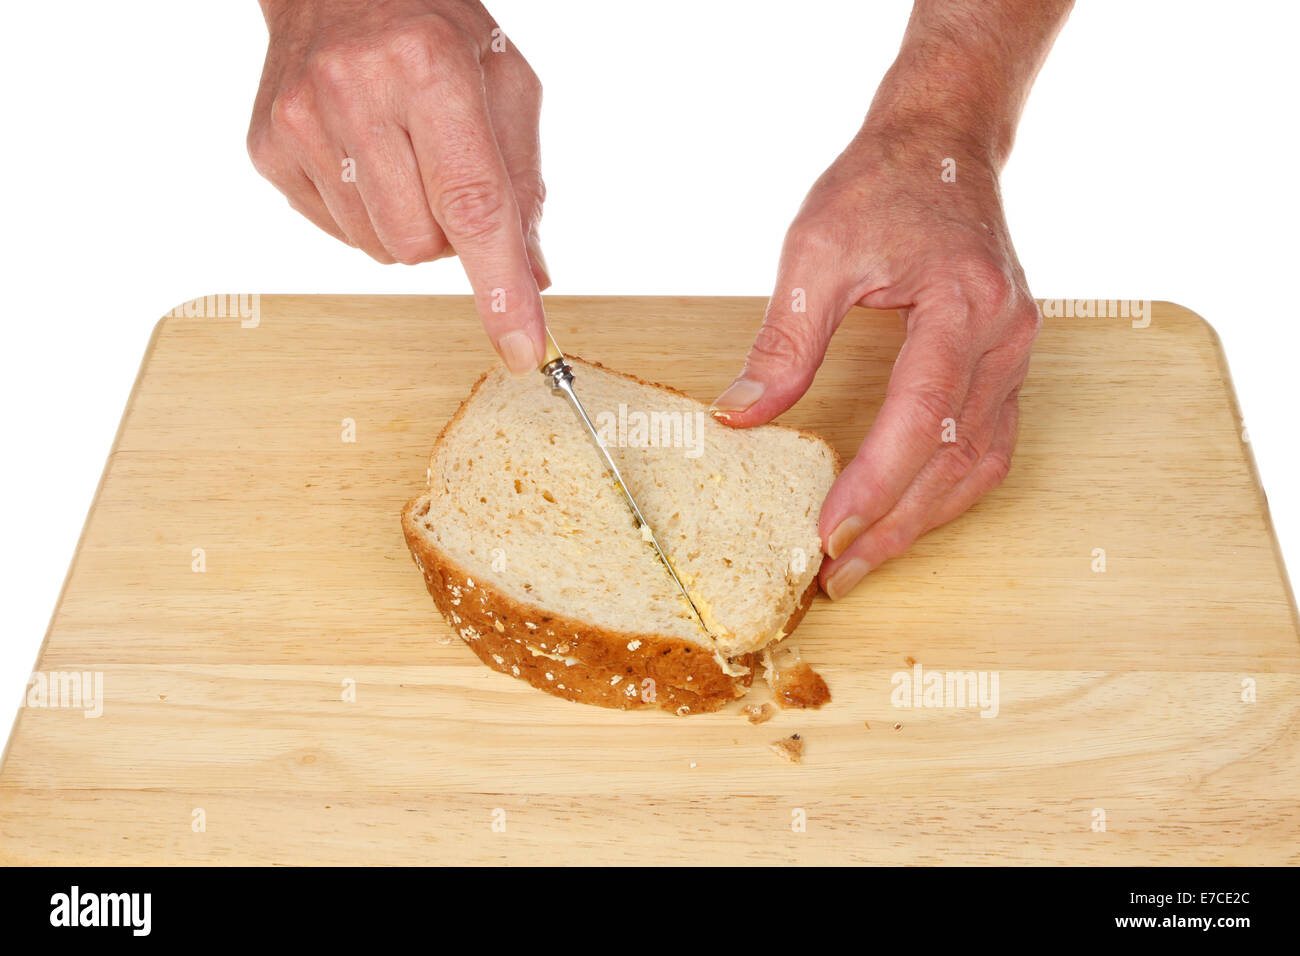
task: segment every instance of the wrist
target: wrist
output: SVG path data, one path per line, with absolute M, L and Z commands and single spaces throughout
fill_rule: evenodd
M 980 64 L 959 65 L 953 62 L 939 63 L 922 53 L 914 54 L 905 48 L 880 84 L 864 123 L 864 132 L 886 141 L 912 141 L 929 148 L 947 150 L 946 155 L 961 154 L 997 174 L 1001 171 L 1011 151 L 1019 109 L 1011 104 L 1012 97 L 1001 91 L 995 78 L 980 77 Z
M 866 175 L 884 178 L 897 183 L 913 182 L 937 189 L 949 181 L 960 181 L 970 188 L 962 191 L 971 196 L 996 195 L 1004 158 L 982 133 L 954 120 L 952 113 L 898 104 L 884 108 L 874 105 L 847 151 L 853 166 Z
M 880 132 L 896 129 L 922 129 L 985 161 L 996 175 L 1009 157 L 1019 117 L 1035 77 L 1071 7 L 1074 0 L 916 0 L 898 56 L 879 86 L 866 123 Z

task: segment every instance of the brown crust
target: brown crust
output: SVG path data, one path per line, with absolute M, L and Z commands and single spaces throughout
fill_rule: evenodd
M 685 640 L 662 635 L 621 632 L 574 620 L 519 601 L 473 578 L 447 554 L 429 544 L 417 523 L 428 507 L 427 492 L 407 503 L 401 515 L 406 543 L 443 618 L 487 666 L 517 677 L 548 693 L 578 702 L 619 709 L 656 707 L 682 715 L 713 711 L 744 695 L 752 682 L 758 655 L 749 653 L 732 661 L 748 670 L 738 678 L 725 674 L 712 655 Z M 435 440 L 435 451 L 464 413 L 493 370 L 489 368 L 479 379 Z M 817 578 L 812 579 L 782 630 L 787 636 L 800 624 L 817 590 Z M 614 370 L 605 371 L 688 398 L 681 391 Z M 603 369 L 602 365 L 568 356 L 569 360 Z M 823 441 L 813 433 L 777 425 Z M 832 447 L 837 470 L 842 460 Z
M 769 679 L 769 685 L 779 706 L 784 708 L 817 709 L 831 700 L 831 694 L 825 680 L 807 664 L 801 661 L 792 668 L 778 672 Z

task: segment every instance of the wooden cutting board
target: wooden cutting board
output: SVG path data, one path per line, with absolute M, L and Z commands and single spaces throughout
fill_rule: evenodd
M 49 696 L 20 710 L 0 774 L 0 860 L 27 863 L 1125 863 L 1300 863 L 1300 648 L 1296 612 L 1217 337 L 1201 319 L 1176 305 L 1157 304 L 1147 328 L 1123 318 L 1048 319 L 1025 387 L 1019 448 L 1010 479 L 964 517 L 929 536 L 835 607 L 819 597 L 796 636 L 833 691 L 833 704 L 752 727 L 735 711 L 691 717 L 595 709 L 553 698 L 481 665 L 440 620 L 401 539 L 398 509 L 422 484 L 431 440 L 491 358 L 467 298 L 262 296 L 257 325 L 233 317 L 167 317 L 156 328 L 36 667 L 55 688 L 57 671 L 102 674 L 102 716 Z M 737 371 L 764 309 L 759 298 L 551 298 L 547 308 L 556 338 L 579 354 L 711 400 Z M 857 311 L 845 323 L 811 393 L 782 420 L 818 430 L 850 457 L 875 414 L 902 334 L 896 315 Z M 902 705 L 902 675 L 974 672 L 998 679 L 998 708 Z M 802 765 L 781 762 L 767 744 L 797 731 L 807 743 Z

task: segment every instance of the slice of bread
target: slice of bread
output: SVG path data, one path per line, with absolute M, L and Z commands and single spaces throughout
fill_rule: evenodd
M 732 430 L 711 418 L 705 405 L 678 392 L 571 357 L 576 391 L 709 630 L 702 630 L 662 562 L 638 531 L 630 510 L 572 409 L 537 376 L 515 379 L 499 366 L 483 375 L 437 439 L 428 471 L 428 489 L 404 508 L 402 522 L 408 546 L 441 613 L 484 663 L 567 699 L 609 707 L 657 706 L 683 715 L 713 710 L 746 693 L 760 650 L 790 634 L 811 602 L 822 557 L 817 529 L 820 506 L 840 465 L 834 449 L 817 435 L 777 425 Z

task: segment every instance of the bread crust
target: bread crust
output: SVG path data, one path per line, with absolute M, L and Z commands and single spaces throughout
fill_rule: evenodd
M 752 683 L 758 652 L 731 659 L 746 670 L 736 677 L 725 673 L 712 653 L 676 637 L 618 631 L 575 620 L 517 600 L 482 581 L 477 581 L 447 553 L 430 544 L 417 523 L 428 509 L 428 492 L 408 502 L 401 515 L 404 538 L 434 602 L 447 622 L 486 666 L 516 677 L 541 690 L 572 701 L 618 709 L 656 707 L 683 716 L 714 711 L 745 694 Z M 435 440 L 434 453 L 463 415 L 494 368 L 483 373 Z M 819 586 L 813 577 L 781 631 L 786 636 L 797 627 L 810 606 Z M 606 368 L 605 371 L 688 398 L 684 392 Z M 572 361 L 603 369 L 601 364 L 565 356 Z M 813 432 L 777 425 L 822 441 Z M 841 464 L 840 456 L 831 448 L 837 472 Z

